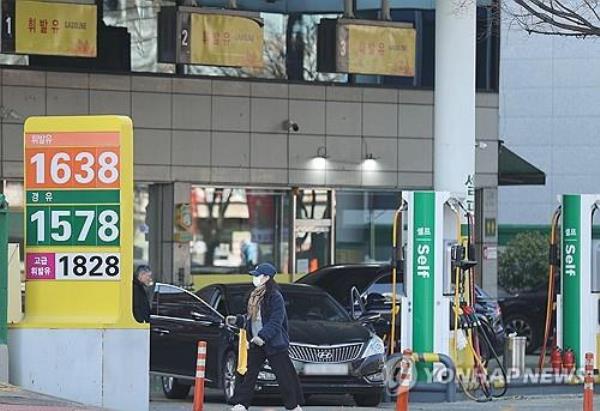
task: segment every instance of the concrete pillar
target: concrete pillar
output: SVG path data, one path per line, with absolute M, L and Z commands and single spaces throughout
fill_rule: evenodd
M 464 196 L 467 192 L 466 183 L 474 181 L 475 159 L 475 60 L 476 38 L 476 0 L 437 0 L 436 5 L 435 71 L 434 112 L 434 189 L 438 191 L 446 191 Z M 474 205 L 474 189 L 471 193 L 470 205 Z
M 477 190 L 476 194 L 476 241 L 475 245 L 477 254 L 476 259 L 480 262 L 476 267 L 476 272 L 478 283 L 493 297 L 497 296 L 498 240 L 497 216 L 498 210 L 498 191 L 497 187 L 485 187 Z
M 150 186 L 150 196 L 147 215 L 147 223 L 149 227 L 149 242 L 150 262 L 156 281 L 185 286 L 192 285 L 190 270 L 190 253 L 189 240 L 181 235 L 181 230 L 177 225 L 176 216 L 180 207 L 189 203 L 191 186 L 187 183 L 176 182 L 167 184 L 154 184 Z

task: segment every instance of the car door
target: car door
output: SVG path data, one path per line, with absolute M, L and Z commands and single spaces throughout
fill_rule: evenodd
M 188 322 L 184 333 L 185 343 L 185 369 L 186 373 L 195 373 L 196 368 L 197 350 L 198 341 L 204 341 L 207 343 L 206 364 L 206 377 L 208 380 L 215 381 L 220 364 L 221 355 L 224 348 L 226 329 L 222 327 L 223 321 L 222 317 L 206 303 L 195 296 L 187 294 L 194 298 L 189 298 L 186 310 L 182 315 Z
M 185 290 L 176 286 L 161 284 L 157 291 L 157 313 L 152 316 L 151 335 L 151 351 L 154 350 L 155 371 L 165 372 L 171 374 L 191 377 L 195 376 L 197 353 L 197 343 L 201 340 L 207 342 L 207 374 L 210 374 L 209 363 L 214 368 L 216 360 L 212 358 L 214 351 L 218 350 L 221 317 L 199 298 Z
M 385 274 L 381 276 L 368 287 L 364 294 L 367 312 L 374 313 L 378 313 L 382 316 L 380 320 L 373 324 L 377 334 L 381 336 L 389 333 L 391 322 L 392 298 L 392 274 Z M 397 301 L 397 307 L 401 304 L 400 297 L 404 296 L 404 287 L 402 282 L 397 281 L 396 287 Z M 400 316 L 396 316 L 396 326 L 399 327 Z
M 178 355 L 180 342 L 177 337 L 178 333 L 181 333 L 181 325 L 171 316 L 176 310 L 176 302 L 172 297 L 177 293 L 176 289 L 164 284 L 156 284 L 152 305 L 150 328 L 150 368 L 152 372 L 176 373 L 178 363 L 184 363 L 181 359 L 176 358 Z

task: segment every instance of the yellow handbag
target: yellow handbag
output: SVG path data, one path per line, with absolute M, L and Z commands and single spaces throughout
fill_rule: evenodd
M 247 371 L 247 354 L 248 346 L 247 335 L 246 330 L 242 328 L 239 332 L 238 352 L 237 371 L 240 375 L 245 375 Z

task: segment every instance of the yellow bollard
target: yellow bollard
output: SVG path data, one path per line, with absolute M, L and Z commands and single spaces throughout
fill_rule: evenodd
M 247 371 L 247 354 L 248 346 L 247 335 L 246 330 L 242 328 L 239 332 L 238 352 L 237 371 L 240 375 L 245 375 Z

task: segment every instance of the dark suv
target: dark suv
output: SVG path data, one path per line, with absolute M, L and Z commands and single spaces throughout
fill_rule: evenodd
M 367 312 L 377 312 L 382 314 L 382 320 L 374 325 L 377 333 L 381 336 L 389 333 L 391 312 L 392 276 L 390 264 L 354 264 L 352 265 L 337 265 L 324 267 L 299 279 L 296 283 L 316 286 L 328 292 L 350 312 L 353 310 L 353 300 L 351 296 L 352 287 L 356 287 L 365 304 Z M 476 298 L 475 311 L 492 343 L 496 352 L 501 355 L 503 351 L 505 336 L 500 306 L 497 301 L 479 287 L 475 286 Z M 403 278 L 399 274 L 395 290 L 399 296 L 404 294 Z M 482 353 L 485 358 L 490 358 L 490 353 L 483 348 Z

